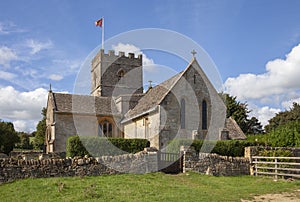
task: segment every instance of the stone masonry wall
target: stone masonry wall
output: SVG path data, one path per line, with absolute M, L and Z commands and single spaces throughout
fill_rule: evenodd
M 188 171 L 192 171 L 210 175 L 219 176 L 229 176 L 246 175 L 250 175 L 250 162 L 248 158 L 240 157 L 233 157 L 221 156 L 216 154 L 204 153 L 196 153 L 194 149 L 190 148 L 184 152 L 183 169 L 184 172 Z
M 77 157 L 66 159 L 49 157 L 41 160 L 26 158 L 0 158 L 0 183 L 10 182 L 18 179 L 29 178 L 65 177 L 72 176 L 94 176 L 127 173 L 132 173 L 141 174 L 151 172 L 155 172 L 164 168 L 158 167 L 162 164 L 158 160 L 158 151 L 149 149 L 150 150 L 145 149 L 144 151 L 134 154 L 128 154 L 117 156 L 106 156 L 94 158 L 92 157 L 84 157 L 86 158 Z M 225 176 L 246 175 L 250 175 L 250 165 L 249 158 L 237 157 L 228 157 L 215 154 L 201 153 L 196 153 L 193 148 L 184 149 L 180 151 L 183 156 L 182 167 L 183 172 L 190 171 L 217 176 Z
M 11 158 L 4 158 L 0 159 L 0 184 L 6 182 L 14 181 L 14 180 L 32 177 L 33 178 L 59 177 L 78 176 L 97 176 L 107 174 L 134 173 L 144 173 L 157 171 L 157 156 L 156 152 L 141 152 L 136 154 L 129 154 L 111 157 L 112 156 L 106 156 L 98 158 L 80 158 L 76 157 L 72 159 L 51 159 L 51 158 L 39 160 L 27 160 Z

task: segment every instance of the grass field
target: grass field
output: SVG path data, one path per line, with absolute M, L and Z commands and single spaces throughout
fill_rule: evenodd
M 216 201 L 239 201 L 242 199 L 251 199 L 254 195 L 258 195 L 268 193 L 276 193 L 293 191 L 300 188 L 300 181 L 288 181 L 280 180 L 275 182 L 270 178 L 246 176 L 236 177 L 217 177 L 201 175 L 196 173 L 191 173 L 175 175 L 169 175 L 161 173 L 150 173 L 142 175 L 127 174 L 106 176 L 88 177 L 81 178 L 77 177 L 61 178 L 33 179 L 26 179 L 0 185 L 0 201 L 205 201 L 213 202 Z

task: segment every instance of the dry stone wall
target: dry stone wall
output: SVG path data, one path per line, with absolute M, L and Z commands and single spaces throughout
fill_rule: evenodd
M 39 160 L 31 159 L 32 160 L 27 160 L 11 158 L 4 158 L 0 159 L 0 183 L 8 182 L 20 179 L 32 177 L 33 178 L 59 177 L 78 176 L 96 176 L 108 174 L 107 175 L 125 173 L 144 173 L 157 171 L 157 156 L 156 152 L 141 152 L 136 154 L 129 154 L 118 156 L 107 156 L 96 158 L 91 157 L 87 158 L 75 157 L 72 159 L 57 159 L 51 158 Z
M 140 174 L 144 173 L 168 170 L 161 167 L 162 162 L 158 156 L 162 152 L 157 152 L 157 150 L 151 150 L 151 148 L 147 148 L 143 151 L 135 154 L 128 154 L 117 156 L 106 156 L 94 158 L 93 157 L 89 157 L 59 158 L 55 158 L 55 155 L 48 155 L 38 156 L 41 158 L 24 158 L 21 154 L 20 158 L 0 158 L 0 184 L 6 182 L 10 182 L 18 179 L 29 178 L 66 177 L 71 176 L 94 176 L 127 173 L 133 173 Z M 192 148 L 182 148 L 181 150 L 182 160 L 176 161 L 179 168 L 174 168 L 174 164 L 167 164 L 173 169 L 177 170 L 190 171 L 217 176 L 225 176 L 246 175 L 250 175 L 250 163 L 249 158 L 220 156 L 216 154 L 198 153 Z
M 229 176 L 246 175 L 250 175 L 250 162 L 248 158 L 240 157 L 235 157 L 221 156 L 216 154 L 204 153 L 198 153 L 192 148 L 190 148 L 184 151 L 183 150 L 184 155 L 183 164 L 183 172 L 192 171 L 210 175 L 219 176 Z

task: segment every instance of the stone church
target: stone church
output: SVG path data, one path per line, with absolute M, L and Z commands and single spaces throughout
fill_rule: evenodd
M 232 118 L 226 119 L 226 106 L 194 57 L 183 71 L 169 79 L 153 87 L 150 86 L 147 90 L 143 90 L 143 76 L 142 55 L 136 56 L 130 52 L 126 57 L 124 52 L 120 52 L 116 55 L 114 51 L 105 52 L 102 48 L 93 59 L 91 63 L 91 95 L 66 94 L 49 91 L 47 104 L 46 135 L 45 141 L 47 153 L 56 152 L 66 152 L 66 139 L 73 135 L 86 136 L 117 137 L 126 138 L 143 138 L 148 139 L 153 147 L 164 149 L 173 138 L 205 139 L 246 139 L 245 135 Z

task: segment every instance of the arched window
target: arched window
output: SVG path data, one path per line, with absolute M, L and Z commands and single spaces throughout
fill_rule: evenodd
M 123 78 L 125 73 L 124 70 L 121 69 L 117 74 L 119 82 L 122 78 L 122 76 Z
M 183 99 L 181 99 L 180 108 L 180 115 L 181 129 L 185 129 L 185 100 Z
M 105 120 L 100 123 L 99 124 L 99 136 L 112 137 L 113 135 L 113 126 L 109 121 Z
M 202 106 L 202 130 L 207 130 L 207 102 L 204 100 L 203 99 Z

